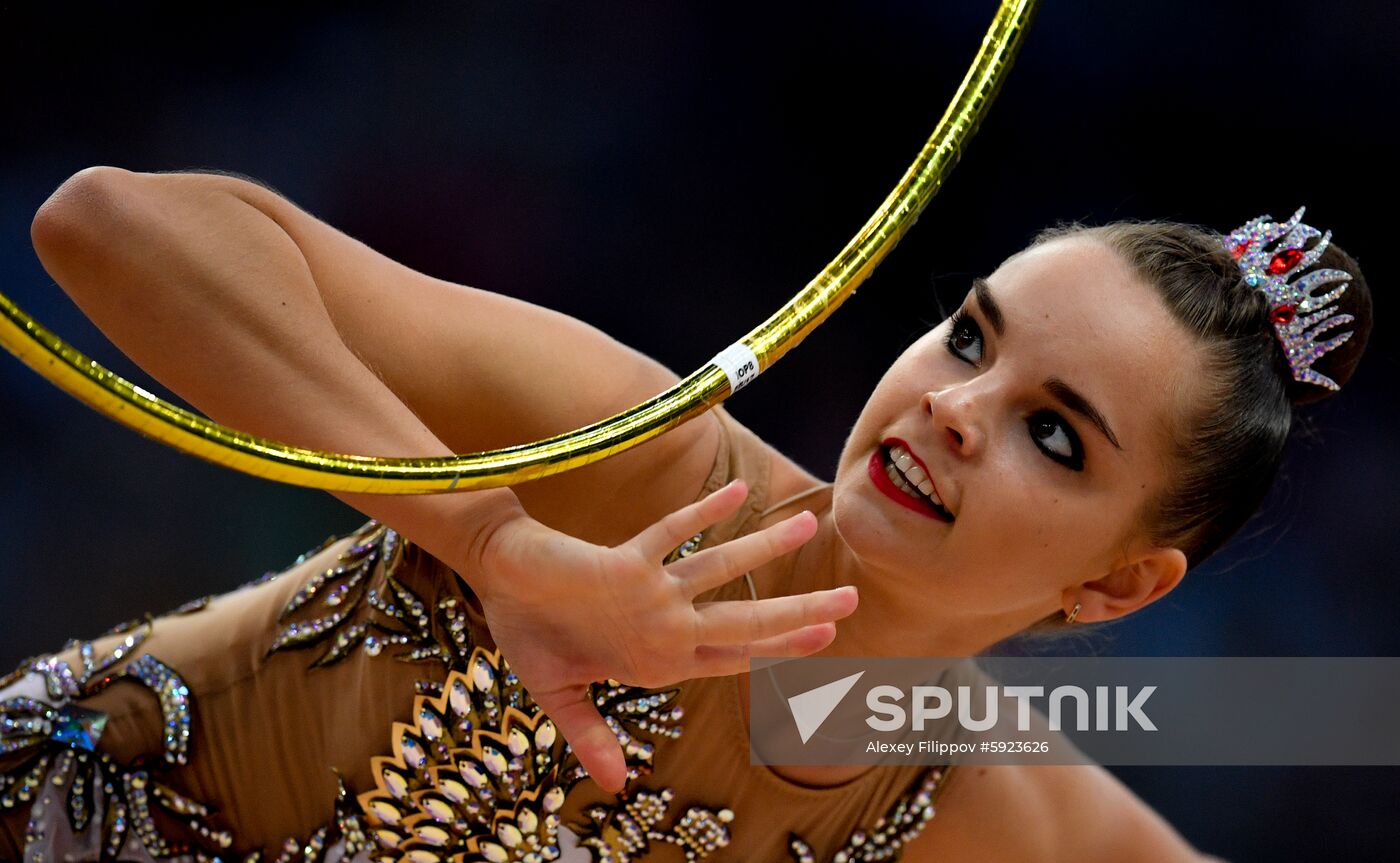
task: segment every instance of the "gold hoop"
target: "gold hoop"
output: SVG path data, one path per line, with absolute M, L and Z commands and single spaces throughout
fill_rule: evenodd
M 385 458 L 321 452 L 256 437 L 214 422 L 161 399 L 93 361 L 49 331 L 0 293 L 0 343 L 42 376 L 101 413 L 173 448 L 243 472 L 290 484 L 335 491 L 404 494 L 448 492 L 511 485 L 567 471 L 606 458 L 649 440 L 723 402 L 739 387 L 777 361 L 824 321 L 869 275 L 909 229 L 950 172 L 993 101 L 1033 18 L 1037 0 L 1003 0 L 963 81 L 936 128 L 894 190 L 841 252 L 792 300 L 716 358 L 668 390 L 627 411 L 572 432 L 524 445 L 466 455 L 429 458 Z
M 1071 612 L 1067 614 L 1065 620 L 1066 624 L 1073 624 L 1075 621 L 1081 609 L 1081 604 L 1078 601 Z

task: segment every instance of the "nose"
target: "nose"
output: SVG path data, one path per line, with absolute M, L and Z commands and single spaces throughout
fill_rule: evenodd
M 933 425 L 936 433 L 944 438 L 951 452 L 962 457 L 971 457 L 980 453 L 986 442 L 986 435 L 978 415 L 978 398 L 965 386 L 954 386 L 942 390 L 926 392 L 921 398 L 921 407 Z

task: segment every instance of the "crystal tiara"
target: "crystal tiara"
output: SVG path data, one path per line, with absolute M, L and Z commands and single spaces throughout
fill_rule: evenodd
M 1337 326 L 1354 321 L 1353 314 L 1336 314 L 1338 306 L 1332 305 L 1345 291 L 1353 276 L 1344 270 L 1326 268 L 1304 273 L 1319 260 L 1330 242 L 1331 232 L 1323 233 L 1301 221 L 1305 208 L 1301 207 L 1285 223 L 1274 222 L 1269 214 L 1254 219 L 1224 237 L 1222 241 L 1237 262 L 1246 284 L 1263 292 L 1269 300 L 1271 323 L 1284 351 L 1294 379 L 1338 390 L 1339 384 L 1311 368 L 1314 362 L 1349 339 L 1353 332 L 1347 331 L 1321 341 L 1317 338 Z M 1321 294 L 1313 293 L 1323 286 L 1336 284 Z M 1304 246 L 1313 238 L 1321 239 L 1310 248 Z

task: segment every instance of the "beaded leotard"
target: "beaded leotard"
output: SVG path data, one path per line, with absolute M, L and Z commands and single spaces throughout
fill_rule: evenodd
M 877 767 L 838 787 L 806 787 L 750 763 L 735 677 L 697 679 L 661 691 L 598 683 L 595 700 L 625 746 L 630 778 L 622 795 L 606 794 L 594 784 L 496 649 L 471 591 L 451 568 L 374 520 L 234 592 L 202 600 L 24 664 L 0 682 L 0 860 L 58 860 L 467 861 L 891 861 L 930 818 L 949 771 L 915 765 Z M 768 456 L 761 441 L 721 411 L 722 444 L 705 493 L 741 475 L 752 492 L 745 509 L 675 551 L 680 556 L 753 530 L 766 505 Z M 744 579 L 735 579 L 700 600 L 748 598 Z

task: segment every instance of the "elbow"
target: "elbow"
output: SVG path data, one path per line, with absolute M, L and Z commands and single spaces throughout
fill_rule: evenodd
M 62 183 L 38 209 L 31 224 L 31 239 L 35 250 L 47 267 L 55 260 L 75 252 L 104 234 L 121 207 L 122 198 L 137 175 L 123 169 L 106 166 L 94 166 L 79 171 Z

